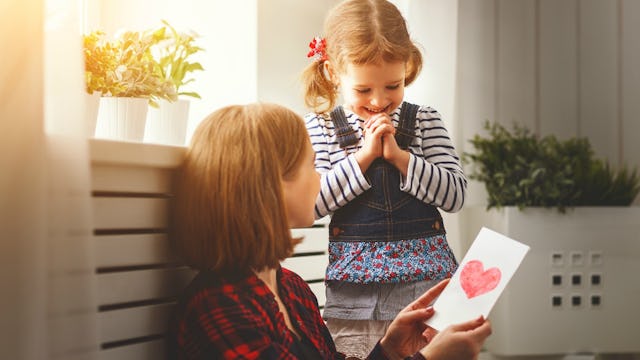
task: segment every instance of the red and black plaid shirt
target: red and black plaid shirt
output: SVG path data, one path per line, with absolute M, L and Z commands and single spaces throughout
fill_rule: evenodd
M 295 340 L 287 327 L 273 295 L 264 282 L 251 272 L 223 276 L 210 272 L 200 272 L 184 292 L 177 310 L 175 322 L 172 326 L 171 342 L 173 355 L 180 359 L 296 359 L 296 355 L 290 351 Z M 305 337 L 324 359 L 344 359 L 344 355 L 337 352 L 330 334 L 320 314 L 316 298 L 304 280 L 291 271 L 281 268 L 277 275 L 281 298 L 300 334 Z M 378 343 L 368 359 L 387 359 Z

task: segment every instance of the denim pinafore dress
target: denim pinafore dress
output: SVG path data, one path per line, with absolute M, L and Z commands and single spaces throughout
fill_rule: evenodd
M 329 229 L 330 253 L 326 279 L 358 283 L 393 283 L 426 280 L 439 280 L 451 276 L 457 267 L 457 262 L 445 239 L 445 231 L 441 215 L 436 207 L 428 204 L 401 190 L 401 174 L 395 167 L 383 159 L 378 157 L 367 170 L 365 176 L 371 185 L 369 189 L 332 214 Z M 395 136 L 398 145 L 405 151 L 415 137 L 415 127 L 416 115 L 420 106 L 404 102 L 401 108 L 400 117 Z M 344 149 L 356 145 L 359 141 L 357 133 L 348 122 L 343 109 L 339 105 L 331 113 L 340 147 Z

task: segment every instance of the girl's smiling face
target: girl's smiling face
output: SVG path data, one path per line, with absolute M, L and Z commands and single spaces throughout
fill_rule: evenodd
M 398 107 L 402 103 L 404 95 L 405 63 L 401 62 L 383 62 L 378 64 L 366 64 L 362 65 L 348 64 L 344 73 L 339 75 L 339 81 L 346 107 L 365 120 L 374 115 L 380 113 L 390 113 Z

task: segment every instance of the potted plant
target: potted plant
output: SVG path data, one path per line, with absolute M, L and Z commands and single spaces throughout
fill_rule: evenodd
M 471 141 L 474 152 L 464 154 L 465 162 L 471 166 L 470 178 L 484 182 L 488 199 L 486 206 L 469 207 L 464 210 L 466 233 L 462 239 L 473 239 L 480 228 L 486 226 L 530 246 L 531 250 L 491 313 L 494 331 L 487 343 L 487 350 L 494 355 L 509 356 L 563 354 L 582 352 L 603 353 L 640 352 L 635 324 L 640 321 L 640 315 L 633 306 L 640 301 L 640 283 L 626 281 L 630 275 L 640 272 L 640 240 L 640 207 L 630 206 L 640 190 L 640 179 L 636 170 L 623 166 L 615 169 L 606 162 L 596 157 L 587 138 L 572 138 L 562 141 L 552 136 L 538 137 L 520 125 L 509 131 L 501 125 L 486 123 L 487 137 L 476 135 Z
M 113 68 L 116 61 L 114 51 L 109 48 L 110 44 L 106 44 L 104 38 L 104 32 L 99 31 L 95 31 L 83 36 L 83 48 L 85 72 L 86 108 L 86 112 L 87 134 L 92 137 L 95 133 L 100 98 L 103 91 L 106 91 L 106 81 L 108 69 Z
M 510 206 L 515 206 L 521 209 L 525 207 L 555 207 L 563 214 L 568 207 L 585 206 L 627 206 L 632 203 L 640 190 L 640 179 L 635 168 L 632 172 L 625 165 L 615 170 L 606 161 L 596 158 L 588 140 L 584 138 L 572 138 L 561 142 L 553 135 L 538 137 L 525 128 L 515 125 L 513 132 L 498 124 L 493 124 L 486 122 L 485 127 L 490 137 L 475 136 L 471 141 L 476 153 L 465 153 L 465 160 L 473 165 L 473 171 L 469 177 L 484 183 L 488 196 L 487 208 Z
M 111 41 L 107 41 L 103 32 L 94 32 L 84 36 L 86 85 L 88 93 L 99 92 L 101 97 L 96 136 L 101 137 L 141 141 L 143 138 L 148 105 L 156 106 L 159 99 L 175 100 L 177 96 L 175 85 L 163 77 L 158 64 L 150 52 L 153 46 L 163 39 L 163 35 L 155 31 L 145 31 L 141 32 L 127 31 Z
M 202 64 L 192 60 L 194 55 L 204 49 L 195 44 L 197 34 L 180 32 L 163 19 L 163 26 L 156 31 L 161 39 L 153 50 L 161 77 L 174 85 L 178 98 L 167 101 L 160 101 L 158 108 L 150 108 L 145 133 L 145 141 L 176 145 L 184 145 L 189 111 L 190 102 L 187 98 L 201 98 L 197 92 L 185 90 L 185 86 L 195 81 L 190 75 L 194 72 L 203 70 Z

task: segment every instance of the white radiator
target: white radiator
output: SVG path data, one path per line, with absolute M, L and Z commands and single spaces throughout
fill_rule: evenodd
M 100 360 L 165 360 L 165 337 L 169 317 L 178 294 L 194 275 L 194 271 L 180 264 L 170 249 L 167 236 L 168 205 L 171 194 L 171 179 L 174 169 L 179 165 L 185 149 L 181 147 L 164 146 L 138 143 L 129 143 L 92 139 L 90 144 L 91 158 L 95 253 L 97 284 Z M 284 261 L 283 265 L 299 274 L 307 281 L 317 297 L 321 308 L 325 303 L 324 272 L 328 260 L 327 251 L 328 234 L 327 222 L 320 220 L 313 227 L 293 230 L 295 236 L 303 235 L 305 239 L 296 249 L 294 256 Z

